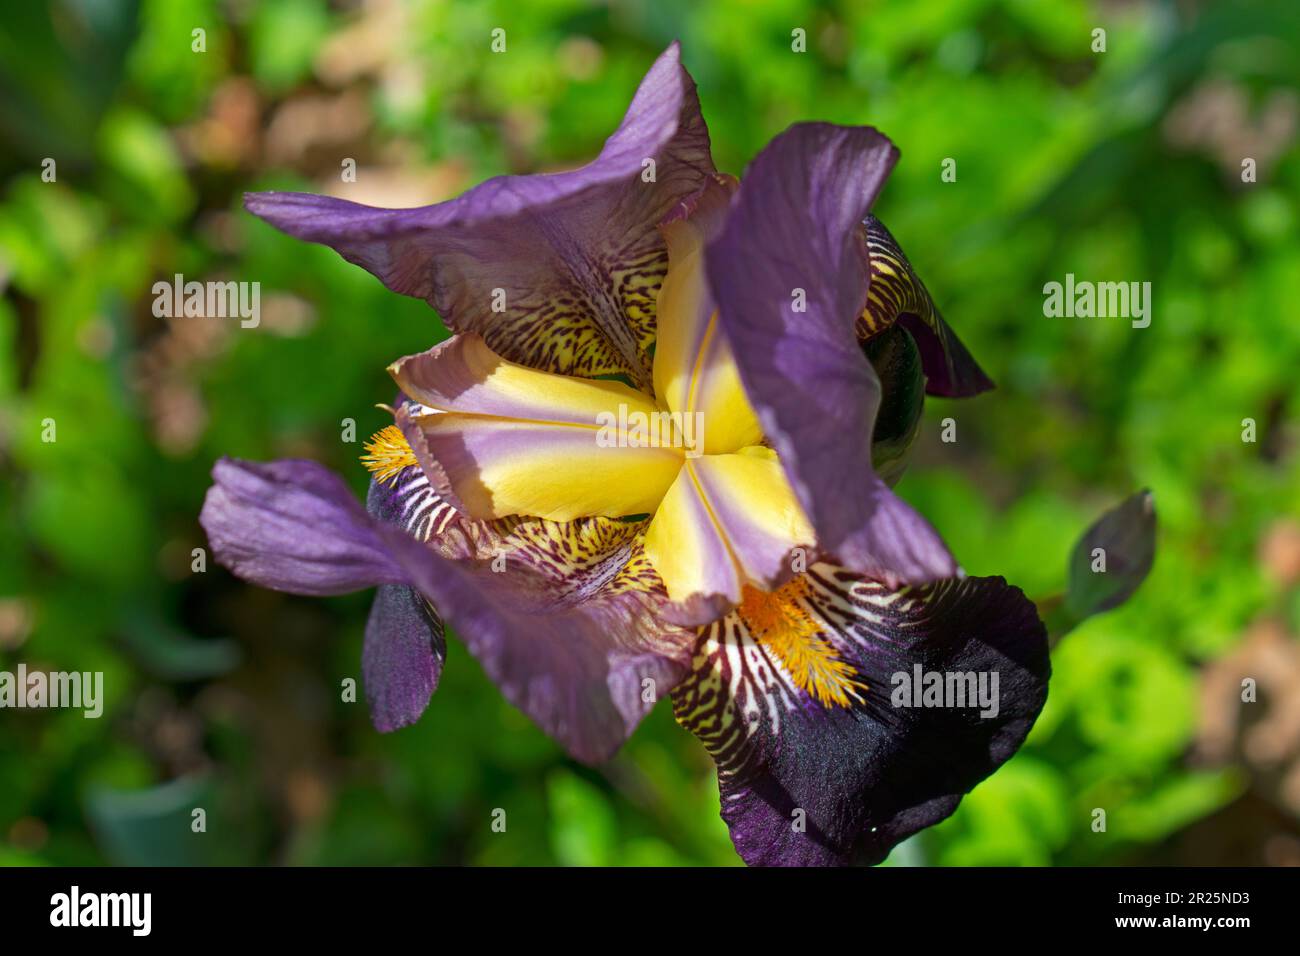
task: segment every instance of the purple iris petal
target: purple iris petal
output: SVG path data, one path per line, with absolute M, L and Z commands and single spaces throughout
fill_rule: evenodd
M 653 298 L 646 298 L 645 283 L 632 281 L 641 271 L 654 279 L 662 274 L 665 252 L 655 225 L 683 198 L 695 192 L 713 172 L 707 129 L 701 116 L 693 82 L 682 66 L 675 42 L 649 70 L 619 127 L 592 163 L 571 172 L 493 178 L 451 201 L 414 209 L 379 209 L 325 196 L 272 192 L 247 195 L 245 207 L 283 231 L 303 239 L 330 245 L 345 258 L 371 271 L 394 291 L 426 299 L 454 331 L 478 331 L 499 354 L 532 367 L 587 376 L 622 372 L 642 386 L 650 382 L 650 362 L 645 350 L 652 336 Z
M 222 458 L 214 468 L 214 486 L 209 490 L 200 519 L 219 562 L 244 579 L 273 589 L 308 595 L 340 594 L 379 585 L 367 626 L 363 654 L 364 685 L 374 724 L 382 732 L 412 724 L 425 710 L 437 683 L 446 650 L 442 626 L 405 582 L 408 577 L 371 517 L 362 510 L 343 481 L 313 461 L 284 461 L 260 464 Z
M 494 570 L 493 562 L 459 562 L 441 556 L 397 526 L 366 513 L 338 477 L 314 462 L 292 461 L 258 464 L 224 459 L 218 463 L 201 519 L 219 561 L 252 583 L 302 594 L 334 594 L 381 584 L 401 584 L 415 589 L 447 618 L 506 696 L 579 760 L 596 763 L 611 756 L 660 697 L 670 692 L 689 667 L 693 633 L 661 623 L 657 610 L 666 597 L 641 586 L 614 590 L 606 586 L 632 558 L 630 546 L 593 554 L 580 575 L 548 573 L 543 545 L 532 559 L 523 549 Z M 423 688 L 417 685 L 389 718 L 402 719 Z
M 408 577 L 372 521 L 341 479 L 313 460 L 285 460 L 261 464 L 222 457 L 213 468 L 214 484 L 209 490 L 199 519 L 220 562 L 242 579 L 275 590 L 306 595 L 335 595 L 384 584 L 407 583 Z
M 415 723 L 425 711 L 438 684 L 447 652 L 443 623 L 437 612 L 417 590 L 405 585 L 382 585 L 377 589 L 365 630 L 362 663 L 365 691 L 373 724 L 380 732 L 389 732 Z M 406 511 L 409 496 L 402 493 L 402 483 L 384 484 L 372 480 L 366 499 L 366 510 L 373 518 L 391 525 L 409 529 L 410 521 Z
M 868 278 L 861 223 L 898 156 L 891 142 L 874 129 L 814 123 L 796 125 L 773 140 L 748 168 L 723 233 L 707 250 L 707 275 L 747 393 L 824 548 L 847 566 L 880 581 L 916 583 L 955 575 L 956 563 L 932 527 L 888 489 L 872 470 L 872 428 L 881 399 L 879 381 L 856 338 L 854 324 L 864 306 Z
M 425 599 L 413 588 L 396 585 L 381 585 L 377 590 L 366 626 L 362 661 L 365 690 L 373 724 L 380 732 L 389 732 L 415 723 L 423 713 L 437 687 L 446 653 L 446 646 L 441 623 L 432 613 Z

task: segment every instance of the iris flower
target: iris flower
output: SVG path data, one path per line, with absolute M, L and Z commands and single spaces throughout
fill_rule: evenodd
M 892 491 L 917 426 L 922 393 L 961 398 L 993 386 L 946 325 L 893 238 L 869 211 L 898 154 L 874 128 L 799 123 L 773 139 L 738 181 L 715 171 L 694 85 L 672 45 L 646 75 L 623 121 L 593 163 L 566 173 L 493 178 L 452 201 L 416 209 L 383 210 L 327 197 L 287 193 L 250 194 L 246 208 L 292 236 L 330 246 L 399 293 L 428 300 L 454 335 L 388 368 L 401 393 L 364 459 L 373 476 L 364 509 L 336 476 L 311 461 L 218 461 L 201 519 L 221 563 L 259 586 L 315 596 L 378 587 L 364 638 L 363 676 L 375 726 L 388 731 L 416 721 L 436 688 L 446 652 L 442 621 L 449 621 L 504 694 L 581 762 L 607 760 L 660 698 L 671 694 L 676 719 L 701 740 L 718 765 L 722 813 L 739 854 L 750 864 L 839 864 L 880 861 L 898 841 L 950 814 L 962 796 L 1018 749 L 1044 703 L 1049 666 L 1045 632 L 1033 604 L 1001 578 L 965 577 L 934 529 Z M 997 705 L 899 698 L 901 679 L 996 674 Z

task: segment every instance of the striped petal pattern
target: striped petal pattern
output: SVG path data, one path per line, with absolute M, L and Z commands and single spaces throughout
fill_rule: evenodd
M 700 738 L 718 765 L 723 815 L 740 856 L 754 865 L 836 865 L 879 862 L 898 841 L 952 813 L 961 797 L 1018 749 L 1045 700 L 1049 669 L 1045 631 L 1032 604 L 1000 578 L 951 579 L 897 592 L 831 565 L 817 564 L 773 595 L 754 594 L 734 613 L 702 630 L 690 675 L 673 695 L 677 720 Z M 961 699 L 927 700 L 919 687 L 914 698 L 899 691 L 919 673 L 961 689 Z
M 869 275 L 866 306 L 857 319 L 856 332 L 863 343 L 897 323 L 910 332 L 920 348 L 928 394 L 948 398 L 969 397 L 991 389 L 994 385 L 942 317 L 928 292 L 892 235 L 874 215 L 868 215 L 863 224 Z
M 649 390 L 655 297 L 667 266 L 667 254 L 656 225 L 682 198 L 694 194 L 713 173 L 708 137 L 693 82 L 682 66 L 675 42 L 654 64 L 639 87 L 623 121 L 594 162 L 570 172 L 494 178 L 447 202 L 415 209 L 379 209 L 324 196 L 276 192 L 248 194 L 244 206 L 279 229 L 304 240 L 326 244 L 369 271 L 395 291 L 427 300 L 454 332 L 479 332 L 498 354 L 530 367 L 589 377 L 618 374 Z

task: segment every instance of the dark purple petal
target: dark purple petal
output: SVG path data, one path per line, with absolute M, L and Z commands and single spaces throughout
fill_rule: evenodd
M 309 595 L 339 594 L 379 585 L 367 626 L 363 654 L 364 684 L 374 725 L 383 732 L 412 724 L 424 710 L 437 683 L 445 653 L 442 625 L 420 596 L 404 585 L 408 574 L 392 556 L 383 534 L 339 477 L 312 461 L 281 461 L 263 464 L 221 459 L 212 470 L 215 482 L 209 492 L 200 518 L 218 561 L 246 580 L 274 589 Z M 395 516 L 375 515 L 386 521 Z
M 857 323 L 859 338 L 868 338 L 897 322 L 911 333 L 920 350 L 927 394 L 943 397 L 969 397 L 991 389 L 994 385 L 945 321 L 893 236 L 875 216 L 868 216 L 864 224 L 870 269 L 867 305 Z
M 366 626 L 362 660 L 365 691 L 373 724 L 380 732 L 389 732 L 415 723 L 423 713 L 437 687 L 446 654 L 446 645 L 442 624 L 426 600 L 412 587 L 382 584 L 377 590 Z
M 623 121 L 594 162 L 571 172 L 494 178 L 451 201 L 415 209 L 378 209 L 324 196 L 274 192 L 247 195 L 245 207 L 283 231 L 306 240 L 327 244 L 398 292 L 426 299 L 454 332 L 478 331 L 501 356 L 538 368 L 588 377 L 622 373 L 643 388 L 650 382 L 649 344 L 653 339 L 654 293 L 666 267 L 666 253 L 656 223 L 681 200 L 699 189 L 713 172 L 708 137 L 693 82 L 682 66 L 675 42 L 654 64 L 640 86 Z
M 700 737 L 718 763 L 723 815 L 739 853 L 750 865 L 837 865 L 880 862 L 899 841 L 951 814 L 962 796 L 1009 758 L 1022 744 L 1045 701 L 1050 668 L 1045 631 L 1030 601 L 1000 578 L 952 579 L 897 593 L 825 565 L 815 565 L 802 581 L 799 601 L 823 626 L 798 655 L 770 629 L 772 617 L 747 617 L 745 608 L 703 631 L 691 675 L 673 695 L 678 721 Z M 977 693 L 983 679 L 984 702 L 950 698 L 941 706 L 904 706 L 902 674 L 912 681 L 918 667 L 923 676 L 935 672 L 957 689 L 956 675 L 970 675 Z M 807 691 L 820 682 L 799 681 L 797 663 L 818 657 L 852 668 L 838 681 L 848 694 L 841 703 L 822 703 Z
M 381 732 L 389 732 L 414 723 L 421 717 L 438 685 L 447 652 L 443 621 L 435 608 L 415 589 L 404 585 L 381 585 L 377 590 L 366 626 L 362 661 L 365 690 L 373 725 Z M 388 486 L 372 480 L 367 496 L 366 511 L 375 519 L 404 529 L 423 541 L 434 526 L 440 512 L 450 508 L 432 495 L 427 482 L 405 479 L 400 473 Z M 407 469 L 419 475 L 418 469 Z
M 579 760 L 595 763 L 612 755 L 659 698 L 672 690 L 688 668 L 694 632 L 663 623 L 659 611 L 668 601 L 636 540 L 644 525 L 598 518 L 561 525 L 532 519 L 489 524 L 451 519 L 415 466 L 407 469 L 390 485 L 372 487 L 369 515 L 336 476 L 318 464 L 301 460 L 260 464 L 223 459 L 217 466 L 201 519 L 219 561 L 248 581 L 297 593 L 332 594 L 380 584 L 405 585 L 416 590 L 450 622 L 504 694 Z M 432 689 L 438 649 L 430 638 L 428 654 L 410 635 L 395 649 L 368 640 L 367 665 L 413 659 L 418 672 L 405 687 L 385 679 L 367 687 L 385 698 L 378 722 L 410 717 L 426 684 Z M 418 541 L 407 529 L 432 528 L 434 520 L 454 541 Z M 393 598 L 381 596 L 380 616 L 388 617 Z
M 800 123 L 773 140 L 748 168 L 723 234 L 707 250 L 707 275 L 746 390 L 824 549 L 855 570 L 887 583 L 920 582 L 955 575 L 956 563 L 931 526 L 891 492 L 872 470 L 872 431 L 881 398 L 879 381 L 855 335 L 855 321 L 864 308 L 868 280 L 861 222 L 898 155 L 891 143 L 874 129 Z M 801 292 L 806 299 L 806 311 L 795 311 Z

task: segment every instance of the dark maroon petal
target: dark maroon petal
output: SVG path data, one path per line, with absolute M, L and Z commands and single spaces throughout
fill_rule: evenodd
M 342 256 L 374 273 L 392 290 L 428 300 L 454 332 L 479 332 L 496 352 L 512 360 L 546 370 L 588 376 L 623 374 L 647 389 L 651 377 L 648 347 L 653 339 L 654 293 L 666 267 L 666 251 L 655 226 L 679 201 L 697 191 L 713 172 L 708 136 L 692 80 L 681 65 L 676 43 L 655 62 L 636 94 L 621 125 L 594 162 L 571 172 L 494 178 L 451 201 L 415 209 L 378 209 L 324 196 L 274 192 L 247 195 L 245 207 L 287 233 L 335 248 Z
M 776 138 L 749 166 L 723 233 L 707 250 L 707 269 L 710 285 L 748 395 L 825 550 L 856 571 L 888 583 L 919 582 L 955 575 L 956 563 L 931 526 L 891 492 L 872 470 L 872 432 L 881 397 L 879 381 L 855 335 L 855 322 L 864 307 L 868 279 L 861 222 L 898 155 L 891 143 L 874 129 L 800 123 Z M 807 311 L 795 311 L 801 289 Z
M 896 593 L 823 564 L 809 571 L 800 600 L 826 627 L 807 648 L 850 667 L 853 684 L 840 680 L 850 695 L 842 704 L 818 702 L 790 665 L 818 655 L 796 655 L 760 628 L 772 618 L 751 623 L 743 609 L 703 631 L 691 675 L 673 695 L 677 719 L 700 737 L 718 763 L 723 815 L 740 856 L 753 865 L 837 865 L 880 862 L 899 841 L 951 814 L 962 796 L 1009 758 L 1022 744 L 1045 701 L 1050 668 L 1045 631 L 1030 601 L 1000 578 L 951 579 Z M 974 689 L 976 700 L 938 699 L 942 706 L 927 706 L 923 694 L 908 702 L 900 674 L 913 682 L 918 666 L 922 676 L 937 672 L 946 686 Z
M 869 338 L 897 322 L 912 334 L 920 350 L 927 394 L 943 397 L 969 397 L 991 389 L 994 385 L 945 321 L 893 236 L 875 216 L 868 216 L 864 224 L 870 271 L 867 305 L 857 323 L 859 338 Z

